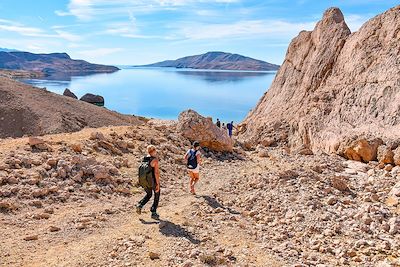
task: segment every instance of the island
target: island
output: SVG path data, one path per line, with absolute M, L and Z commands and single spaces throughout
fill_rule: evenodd
M 241 55 L 237 54 L 233 54 L 224 52 L 209 52 L 199 55 L 189 56 L 181 58 L 174 60 L 168 60 L 156 63 L 146 65 L 136 66 L 133 67 L 164 67 L 183 68 L 200 69 L 223 70 L 230 70 L 253 71 L 277 71 L 280 66 L 260 60 L 255 59 Z
M 58 73 L 62 73 L 72 75 L 84 75 L 98 73 L 110 73 L 120 70 L 117 67 L 97 64 L 93 64 L 83 60 L 77 60 L 73 59 L 66 53 L 35 54 L 30 52 L 0 51 L 0 69 L 30 71 L 43 73 L 46 76 Z

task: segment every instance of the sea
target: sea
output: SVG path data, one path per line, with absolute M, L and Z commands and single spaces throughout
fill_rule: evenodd
M 152 118 L 169 119 L 177 119 L 181 112 L 190 108 L 207 117 L 212 117 L 214 121 L 218 118 L 223 122 L 233 122 L 240 123 L 268 89 L 277 72 L 226 71 L 162 68 L 140 68 L 120 66 L 121 70 L 111 74 L 96 74 L 84 76 L 75 76 L 57 75 L 39 79 L 23 79 L 22 82 L 51 91 L 61 95 L 67 87 L 79 97 L 87 93 L 97 94 L 103 96 L 105 100 L 105 108 L 122 113 Z

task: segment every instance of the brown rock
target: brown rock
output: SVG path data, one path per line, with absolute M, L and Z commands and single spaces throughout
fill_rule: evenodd
M 192 141 L 196 140 L 200 142 L 200 145 L 216 151 L 224 151 L 233 152 L 233 142 L 231 138 L 227 135 L 226 131 L 218 127 L 213 123 L 211 118 L 205 118 L 200 115 L 196 112 L 192 110 L 188 110 L 183 112 L 179 115 L 179 119 L 177 128 L 180 133 L 186 138 Z
M 102 134 L 104 133 L 98 132 L 92 132 L 90 136 L 90 139 L 93 140 L 104 140 L 106 139 L 104 135 Z
M 76 143 L 75 143 L 71 145 L 72 150 L 77 153 L 82 153 L 82 144 Z
M 120 155 L 120 156 L 123 155 L 122 151 L 117 148 L 112 144 L 109 142 L 103 140 L 99 140 L 98 143 L 99 146 L 105 149 L 110 151 L 115 154 Z
M 394 164 L 394 155 L 393 151 L 389 147 L 385 145 L 382 145 L 378 147 L 377 156 L 379 163 L 390 164 Z
M 4 210 L 5 211 L 11 211 L 17 209 L 17 207 L 12 203 L 8 201 L 0 201 L 0 211 Z
M 348 185 L 347 178 L 344 177 L 334 176 L 332 177 L 331 178 L 331 186 L 340 191 L 347 191 L 349 190 Z
M 50 192 L 48 188 L 42 188 L 44 189 L 39 189 L 35 190 L 32 192 L 32 196 L 36 198 L 43 197 L 47 196 Z
M 71 91 L 67 88 L 66 88 L 63 93 L 64 96 L 70 97 L 76 99 L 78 99 L 78 97 Z
M 400 146 L 398 147 L 394 150 L 394 163 L 395 165 L 400 166 Z
M 344 148 L 344 150 L 343 154 L 347 159 L 366 162 L 373 161 L 377 159 L 377 154 L 378 146 L 382 144 L 383 143 L 381 139 L 376 139 L 368 141 L 366 139 L 362 139 L 353 142 L 348 146 Z
M 151 260 L 153 260 L 160 259 L 160 255 L 157 253 L 153 252 L 149 252 L 149 256 Z
M 38 240 L 38 235 L 29 235 L 31 236 L 27 236 L 23 238 L 25 241 L 31 241 Z
M 37 137 L 29 137 L 28 142 L 29 145 L 32 146 L 41 145 L 39 144 L 43 144 L 46 142 L 42 139 Z
M 102 96 L 98 95 L 96 95 L 88 93 L 81 97 L 80 100 L 86 102 L 100 106 L 104 106 L 104 98 Z
M 389 164 L 385 166 L 384 169 L 389 172 L 393 169 L 393 166 Z
M 52 232 L 57 232 L 61 230 L 61 228 L 54 226 L 50 226 L 49 231 Z

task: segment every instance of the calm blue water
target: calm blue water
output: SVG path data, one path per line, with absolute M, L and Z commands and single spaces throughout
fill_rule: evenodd
M 203 115 L 218 118 L 224 122 L 233 120 L 237 123 L 243 120 L 247 114 L 257 103 L 263 94 L 269 87 L 275 76 L 275 72 L 264 73 L 254 72 L 220 71 L 206 71 L 160 68 L 132 68 L 123 70 L 110 74 L 97 74 L 88 76 L 70 77 L 53 77 L 48 80 L 24 80 L 22 81 L 40 87 L 45 87 L 50 91 L 61 94 L 67 87 L 79 97 L 87 93 L 99 94 L 105 98 L 105 106 L 109 109 L 123 113 L 155 118 L 170 119 L 176 119 L 181 111 L 191 108 Z

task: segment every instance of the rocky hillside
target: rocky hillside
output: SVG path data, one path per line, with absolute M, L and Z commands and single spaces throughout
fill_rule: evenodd
M 46 74 L 59 73 L 57 72 L 78 75 L 97 73 L 108 73 L 118 71 L 117 67 L 89 63 L 83 60 L 77 60 L 71 59 L 69 55 L 65 53 L 37 54 L 26 52 L 18 52 L 0 51 L 0 69 L 20 70 L 35 71 L 42 72 Z
M 240 138 L 249 147 L 258 143 L 266 145 L 283 144 L 288 146 L 292 151 L 301 149 L 305 152 L 318 151 L 334 152 L 359 160 L 360 156 L 351 157 L 345 153 L 348 146 L 354 150 L 362 150 L 362 144 L 357 148 L 360 141 L 371 150 L 369 160 L 376 160 L 377 144 L 385 143 L 392 149 L 397 147 L 396 140 L 400 140 L 400 85 L 399 81 L 400 71 L 400 34 L 400 6 L 397 6 L 365 23 L 358 32 L 351 33 L 340 10 L 333 7 L 324 13 L 322 20 L 318 22 L 313 31 L 303 31 L 290 43 L 285 60 L 270 88 L 242 124 Z
M 0 259 L 5 266 L 256 266 L 398 266 L 400 262 L 400 185 L 398 181 L 400 166 L 389 171 L 379 169 L 377 165 L 347 161 L 338 156 L 318 155 L 305 156 L 288 154 L 284 149 L 258 147 L 256 151 L 246 152 L 236 146 L 230 154 L 203 150 L 200 181 L 197 185 L 197 196 L 189 195 L 186 168 L 182 158 L 190 144 L 181 128 L 193 118 L 183 114 L 179 123 L 174 122 L 150 121 L 142 125 L 88 129 L 76 133 L 51 135 L 40 138 L 19 138 L 0 142 Z M 149 143 L 157 146 L 161 173 L 160 222 L 150 219 L 150 204 L 144 207 L 142 216 L 135 213 L 135 205 L 143 196 L 143 190 L 135 186 L 138 165 Z M 192 129 L 201 129 L 205 138 L 214 132 L 203 120 L 193 121 Z
M 236 54 L 227 53 L 221 52 L 209 52 L 204 54 L 192 56 L 185 57 L 175 60 L 169 60 L 161 62 L 148 65 L 144 65 L 147 67 L 167 67 L 182 68 L 203 69 L 226 70 L 237 70 L 260 71 L 274 71 L 279 69 L 279 66 L 277 65 Z
M 80 101 L 44 90 L 26 85 L 6 77 L 0 75 L 0 138 L 11 137 L 20 137 L 24 135 L 39 135 L 53 133 L 68 132 L 77 131 L 85 127 L 99 127 L 111 125 L 128 125 L 141 123 L 139 119 L 133 116 L 122 115 L 118 113 Z

